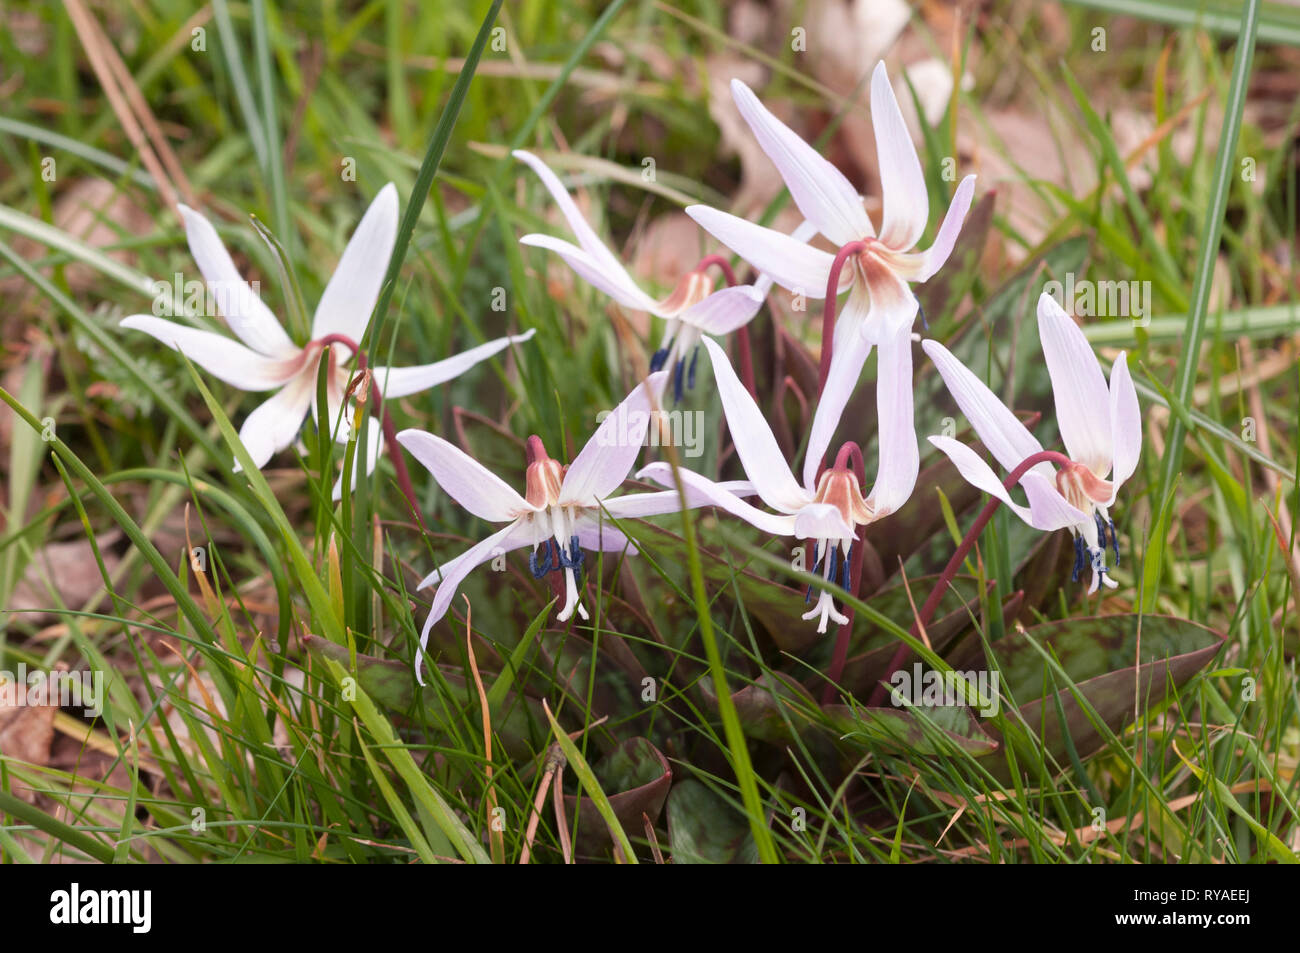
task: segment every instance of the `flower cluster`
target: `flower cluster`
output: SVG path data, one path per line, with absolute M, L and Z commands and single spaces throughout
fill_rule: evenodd
M 925 282 L 943 267 L 956 242 L 974 193 L 974 175 L 961 181 L 928 249 L 916 250 L 931 217 L 922 167 L 882 63 L 872 74 L 870 95 L 881 183 L 883 213 L 877 230 L 859 193 L 842 173 L 772 114 L 742 82 L 731 82 L 736 107 L 783 179 L 805 222 L 790 235 L 702 205 L 686 209 L 693 220 L 753 268 L 752 282 L 715 287 L 710 265 L 731 277 L 725 257 L 710 255 L 661 300 L 641 289 L 586 220 L 556 174 L 531 152 L 513 153 L 540 178 L 577 242 L 531 233 L 520 242 L 554 252 L 582 279 L 623 306 L 664 320 L 663 336 L 647 362 L 651 372 L 602 423 L 567 467 L 549 455 L 540 437 L 529 436 L 522 494 L 447 440 L 422 430 L 403 430 L 395 441 L 427 469 L 439 486 L 467 512 L 502 527 L 428 575 L 419 587 L 436 586 L 421 637 L 421 654 L 463 580 L 475 567 L 512 550 L 527 549 L 533 576 L 555 580 L 561 622 L 589 616 L 583 602 L 585 554 L 593 551 L 636 552 L 615 522 L 710 505 L 765 532 L 812 542 L 817 601 L 803 616 L 821 631 L 850 622 L 833 594 L 854 591 L 866 528 L 907 504 L 918 476 L 919 454 L 913 414 L 913 325 L 919 309 L 911 284 Z M 1038 303 L 1040 339 L 1055 397 L 1057 422 L 1067 454 L 1050 453 L 977 376 L 934 339 L 922 346 L 986 450 L 1012 475 L 1004 483 L 974 449 L 949 436 L 929 437 L 970 483 L 1001 501 L 1038 530 L 1070 529 L 1076 540 L 1076 572 L 1091 567 L 1091 592 L 1114 585 L 1106 553 L 1119 560 L 1119 540 L 1109 512 L 1120 486 L 1135 470 L 1142 441 L 1136 395 L 1123 353 L 1115 360 L 1108 384 L 1082 332 L 1046 293 Z M 352 371 L 389 263 L 397 225 L 397 191 L 388 184 L 367 210 L 318 304 L 308 342 L 296 344 L 255 294 L 224 295 L 223 317 L 238 340 L 142 314 L 125 319 L 122 326 L 147 332 L 235 388 L 276 391 L 245 420 L 239 435 L 259 468 L 292 443 L 308 413 L 336 439 L 349 439 L 344 405 Z M 798 480 L 761 411 L 751 379 L 743 382 L 715 337 L 741 331 L 755 318 L 774 285 L 825 302 L 828 320 L 822 342 L 822 382 Z M 663 490 L 617 493 L 636 464 L 648 428 L 670 387 L 676 400 L 694 383 L 701 345 L 708 359 L 745 481 L 720 482 L 667 462 L 651 462 L 635 474 Z M 829 447 L 873 348 L 876 352 L 877 464 L 874 482 L 867 493 L 861 450 L 847 441 L 826 466 Z M 373 367 L 374 388 L 386 399 L 426 391 L 531 335 L 532 331 L 490 342 L 443 361 L 419 367 Z M 226 290 L 246 288 L 210 222 L 182 207 L 190 249 L 208 283 Z M 373 426 L 364 457 L 369 473 L 385 445 Z M 317 382 L 327 353 L 325 415 L 316 406 Z M 1008 492 L 1018 481 L 1028 501 L 1022 506 Z M 834 252 L 812 244 L 818 235 Z

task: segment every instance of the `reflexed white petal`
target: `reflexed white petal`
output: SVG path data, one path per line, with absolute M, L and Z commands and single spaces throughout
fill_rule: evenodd
M 764 301 L 764 294 L 751 285 L 740 285 L 724 288 L 714 292 L 701 301 L 684 310 L 679 317 L 682 322 L 692 325 L 709 334 L 718 335 L 727 334 L 748 323 L 757 313 Z
M 795 518 L 795 537 L 802 539 L 810 538 L 817 539 L 851 539 L 854 535 L 853 531 L 844 520 L 839 510 L 830 504 L 820 503 L 810 503 L 799 511 Z
M 520 494 L 489 470 L 443 438 L 417 429 L 406 429 L 396 435 L 397 441 L 429 471 L 442 489 L 464 508 L 482 519 L 494 522 L 506 522 L 535 509 Z
M 192 362 L 228 384 L 246 391 L 264 391 L 279 387 L 294 377 L 303 366 L 299 351 L 286 358 L 268 357 L 222 335 L 189 327 L 149 315 L 132 315 L 122 320 L 119 326 L 149 334 L 163 344 L 186 355 Z
M 832 352 L 843 347 L 847 347 L 850 339 L 862 337 L 864 327 L 870 314 L 871 297 L 869 289 L 865 282 L 858 281 L 851 287 L 847 296 L 838 308 L 834 327 Z
M 185 224 L 187 241 L 192 254 L 232 332 L 252 349 L 265 356 L 279 358 L 291 357 L 298 350 L 270 310 L 239 273 L 215 229 L 205 217 L 181 203 L 178 207 Z
M 975 175 L 968 175 L 959 184 L 943 221 L 930 248 L 923 253 L 923 263 L 916 280 L 920 282 L 928 281 L 946 262 L 956 242 L 973 198 Z
M 879 237 L 884 244 L 898 251 L 909 251 L 919 241 L 928 221 L 928 196 L 923 171 L 909 132 L 900 110 L 882 60 L 874 69 L 871 82 L 872 120 L 877 148 L 883 203 L 883 214 Z
M 872 236 L 874 232 L 858 192 L 838 169 L 764 107 L 751 90 L 741 80 L 733 79 L 730 87 L 738 108 L 764 151 L 776 166 L 800 211 L 821 233 L 838 245 Z
M 812 222 L 805 220 L 791 232 L 789 237 L 801 243 L 807 243 L 816 235 L 818 230 Z M 770 292 L 774 281 L 770 276 L 761 272 L 753 285 L 755 291 L 765 298 Z
M 751 223 L 744 219 L 703 205 L 693 205 L 686 208 L 686 213 L 703 228 L 762 273 L 786 289 L 812 299 L 824 298 L 834 255 L 815 248 L 789 235 Z M 846 290 L 852 279 L 852 269 L 846 267 L 841 274 L 840 291 Z
M 1069 456 L 1103 478 L 1110 472 L 1112 459 L 1110 396 L 1106 381 L 1096 357 L 1082 331 L 1049 294 L 1043 292 L 1037 304 L 1040 339 L 1052 384 L 1058 426 Z
M 658 303 L 638 287 L 620 266 L 615 270 L 594 258 L 582 249 L 565 240 L 542 234 L 529 234 L 520 238 L 520 243 L 528 246 L 544 248 L 559 254 L 570 267 L 585 281 L 626 307 L 659 315 Z
M 422 590 L 435 585 L 457 571 L 468 558 L 472 558 L 473 547 L 440 564 L 432 571 L 416 583 L 415 590 Z M 496 535 L 505 532 L 516 531 L 511 533 L 510 540 L 513 544 L 511 550 L 533 545 L 533 529 L 522 521 L 515 521 L 497 531 Z
M 348 243 L 338 264 L 318 303 L 313 321 L 312 339 L 318 339 L 332 333 L 344 334 L 359 343 L 364 335 L 379 295 L 396 239 L 398 224 L 398 194 L 395 186 L 391 182 L 381 189 L 365 213 Z
M 704 338 L 703 342 L 711 360 L 715 379 L 732 439 L 747 475 L 762 498 L 772 508 L 785 513 L 797 512 L 808 500 L 808 495 L 795 480 L 770 428 L 752 397 L 738 379 L 724 351 L 711 338 Z
M 1051 531 L 1081 524 L 1093 525 L 1091 517 L 1070 504 L 1058 490 L 1054 481 L 1035 471 L 1031 471 L 1022 477 L 1020 484 L 1026 493 L 1031 514 L 1030 525 L 1045 531 Z
M 425 365 L 406 367 L 375 367 L 373 373 L 375 390 L 387 399 L 397 398 L 424 391 L 456 378 L 475 365 L 506 349 L 511 343 L 522 343 L 532 338 L 535 333 L 535 328 L 518 335 L 502 337 L 462 352 L 444 360 Z
M 240 438 L 257 469 L 264 467 L 274 454 L 290 445 L 300 430 L 310 404 L 311 382 L 308 375 L 299 375 L 257 408 L 246 418 L 240 429 Z M 235 472 L 240 472 L 242 468 L 236 459 L 234 466 Z
M 1011 471 L 1027 457 L 1042 450 L 1042 446 L 1007 407 L 967 368 L 936 340 L 928 339 L 922 342 L 922 347 L 936 366 L 950 393 L 984 445 L 1005 469 Z M 1041 463 L 1034 468 L 1050 479 L 1055 472 L 1049 463 Z
M 1023 506 L 1013 501 L 1002 482 L 984 460 L 971 448 L 952 438 L 935 435 L 928 438 L 931 443 L 947 455 L 967 482 L 987 493 L 996 497 L 1015 512 L 1025 523 L 1038 530 L 1051 531 L 1082 522 L 1091 522 L 1086 515 L 1069 504 L 1057 490 L 1052 480 L 1035 471 L 1031 471 L 1023 476 L 1020 483 L 1025 490 L 1030 506 Z
M 559 208 L 582 249 L 602 270 L 620 278 L 622 283 L 636 287 L 618 259 L 590 226 L 569 193 L 551 169 L 538 156 L 523 150 L 515 150 L 512 155 L 529 166 L 537 174 Z
M 678 512 L 682 509 L 679 495 L 675 492 L 660 491 L 658 492 L 643 492 L 627 494 L 601 501 L 602 507 L 612 519 L 641 518 Z
M 870 310 L 862 327 L 862 332 L 873 344 L 878 344 L 912 328 L 920 306 L 906 281 L 890 268 L 878 262 L 870 260 L 866 267 L 865 282 L 868 286 L 870 301 Z M 836 341 L 838 347 L 839 336 L 837 332 Z
M 1110 380 L 1110 412 L 1114 457 L 1111 481 L 1115 491 L 1132 475 L 1136 468 L 1140 454 L 1142 441 L 1141 416 L 1136 392 L 1127 363 L 1127 352 L 1121 352 L 1113 363 Z
M 749 523 L 764 532 L 773 535 L 792 535 L 795 530 L 795 516 L 772 514 L 757 508 L 725 489 L 726 484 L 719 484 L 681 466 L 678 470 L 689 505 L 693 507 L 710 505 L 715 506 Z M 670 464 L 661 461 L 650 464 L 637 473 L 637 478 L 650 480 L 670 488 L 667 493 L 673 497 L 678 496 L 672 468 Z M 661 494 L 647 494 L 656 497 Z
M 836 323 L 831 361 L 826 384 L 814 415 L 804 467 L 804 484 L 811 490 L 815 485 L 818 470 L 845 408 L 856 387 L 873 341 L 896 341 L 902 336 L 910 337 L 910 330 L 917 308 L 916 300 L 905 282 L 882 266 L 869 275 L 870 291 L 858 286 L 852 290 Z
M 635 386 L 629 395 L 601 422 L 596 431 L 567 469 L 560 488 L 559 500 L 561 504 L 593 505 L 617 489 L 626 478 L 641 450 L 650 421 L 652 395 L 660 393 L 668 372 L 658 372 Z
M 592 517 L 583 516 L 577 520 L 574 527 L 574 533 L 578 536 L 580 548 L 590 552 L 604 551 L 634 556 L 640 554 L 637 548 L 628 537 L 607 520 L 602 522 Z M 589 562 L 589 570 L 595 572 L 595 558 Z
M 728 481 L 718 481 L 713 485 L 735 496 L 743 498 L 757 495 L 757 491 L 750 480 L 732 480 Z
M 938 435 L 933 435 L 927 438 L 932 444 L 947 455 L 964 479 L 977 488 L 998 498 L 1026 523 L 1034 527 L 1033 518 L 1029 507 L 1017 503 L 1012 499 L 999 478 L 984 460 L 971 448 L 955 439 Z
M 876 481 L 867 499 L 878 516 L 901 509 L 913 490 L 919 470 L 919 452 L 914 424 L 912 341 L 909 331 L 903 331 L 892 340 L 882 343 L 878 352 L 877 388 L 878 448 L 879 460 Z
M 840 423 L 843 412 L 855 389 L 872 346 L 860 332 L 865 320 L 866 306 L 863 300 L 866 296 L 855 288 L 850 294 L 837 323 L 836 342 L 840 341 L 839 326 L 847 322 L 858 329 L 858 333 L 844 335 L 842 345 L 837 343 L 833 350 L 827 380 L 815 411 L 810 429 L 803 470 L 804 487 L 811 493 L 815 492 L 817 477 L 831 440 Z
M 473 569 L 496 556 L 531 544 L 532 540 L 528 529 L 517 522 L 511 524 L 480 542 L 459 556 L 445 564 L 420 583 L 419 588 L 423 588 L 437 580 L 441 579 L 434 594 L 431 611 L 422 629 L 420 647 L 416 662 L 416 675 L 420 685 L 424 684 L 422 676 L 423 655 L 432 626 L 444 616 L 460 585 Z

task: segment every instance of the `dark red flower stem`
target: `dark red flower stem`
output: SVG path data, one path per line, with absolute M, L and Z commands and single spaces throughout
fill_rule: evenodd
M 736 276 L 728 260 L 720 254 L 713 254 L 705 257 L 696 265 L 696 270 L 702 272 L 713 266 L 718 267 L 727 282 L 729 287 L 737 284 Z
M 751 396 L 757 401 L 758 397 L 756 387 L 751 341 L 747 324 L 737 329 L 735 334 L 737 357 L 742 382 Z M 735 273 L 727 259 L 719 254 L 711 254 L 702 259 L 696 267 L 696 271 L 704 272 L 711 266 L 716 266 L 722 272 L 729 288 L 738 284 Z
M 917 636 L 921 628 L 929 625 L 944 595 L 958 571 L 1001 502 L 997 497 L 991 497 L 963 538 L 918 614 L 909 632 L 913 637 Z M 1031 468 L 1042 462 L 1051 462 L 1063 467 L 1071 465 L 1072 460 L 1058 452 L 1044 450 L 1031 455 L 1015 467 L 1002 483 L 1009 492 Z M 911 649 L 904 641 L 898 647 L 885 673 L 874 689 L 868 702 L 869 707 L 879 706 L 883 702 L 886 692 L 886 686 L 893 674 L 905 664 Z
M 423 520 L 416 498 L 412 482 L 396 439 L 396 433 L 391 414 L 380 393 L 377 385 L 372 380 L 371 395 L 375 409 L 379 414 L 386 447 L 400 487 L 421 530 L 427 534 L 427 528 Z M 354 340 L 343 334 L 333 333 L 320 338 L 315 342 L 323 347 L 338 344 L 351 349 L 356 358 L 358 368 L 364 370 L 367 366 L 366 355 Z
M 867 246 L 865 242 L 854 241 L 840 248 L 829 271 L 826 295 L 824 301 L 822 338 L 819 369 L 819 378 L 817 398 L 820 403 L 829 372 L 833 354 L 833 343 L 837 304 L 837 295 L 840 277 L 844 264 L 848 259 L 864 250 Z M 818 460 L 818 480 L 825 468 L 824 460 Z M 864 482 L 864 477 L 860 476 L 859 480 Z
M 828 377 L 833 351 L 833 342 L 839 284 L 842 269 L 849 258 L 862 252 L 868 247 L 864 241 L 853 241 L 840 248 L 835 257 L 830 268 L 824 302 L 821 352 L 819 370 L 818 398 L 819 402 Z
M 822 397 L 831 365 L 838 290 L 842 270 L 849 258 L 865 250 L 866 242 L 854 241 L 840 247 L 829 270 L 823 309 L 823 320 L 818 389 L 818 403 Z M 846 662 L 855 611 L 851 606 L 846 606 L 847 623 L 838 628 L 827 680 L 823 688 L 821 702 L 828 705 L 833 699 Z M 851 459 L 860 488 L 865 485 L 865 471 L 861 451 L 857 444 L 850 441 L 841 446 L 836 459 L 836 468 L 846 468 Z M 851 583 L 848 592 L 857 599 L 860 585 L 866 525 L 858 528 L 851 563 Z M 818 479 L 824 467 L 824 461 L 818 460 Z
M 836 640 L 826 682 L 823 687 L 821 700 L 822 704 L 829 704 L 834 700 L 836 684 L 840 681 L 846 664 L 851 632 L 855 616 L 855 609 L 847 604 L 844 611 L 848 621 L 837 629 Z M 849 441 L 840 446 L 835 463 L 836 469 L 846 469 L 851 464 L 860 487 L 865 485 L 865 466 L 860 448 L 855 442 Z M 850 572 L 851 580 L 845 590 L 856 599 L 859 593 L 863 563 L 866 525 L 857 528 L 856 543 L 851 556 Z

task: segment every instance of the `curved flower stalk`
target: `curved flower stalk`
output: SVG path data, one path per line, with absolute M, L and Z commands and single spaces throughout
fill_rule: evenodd
M 381 189 L 360 221 L 318 303 L 313 319 L 310 342 L 296 346 L 271 311 L 240 275 L 211 222 L 193 209 L 180 204 L 189 247 L 221 314 L 238 340 L 150 315 L 133 315 L 121 320 L 121 327 L 145 332 L 230 385 L 246 391 L 277 391 L 246 418 L 239 435 L 253 461 L 260 468 L 294 441 L 310 408 L 314 421 L 322 423 L 316 397 L 319 367 L 327 345 L 330 353 L 326 387 L 328 407 L 324 426 L 342 443 L 350 436 L 349 416 L 342 411 L 351 371 L 346 365 L 353 360 L 370 321 L 396 239 L 398 223 L 398 194 L 391 182 Z M 534 331 L 500 338 L 447 359 L 422 366 L 373 368 L 375 391 L 388 399 L 419 393 L 449 380 L 514 343 L 528 340 Z M 384 445 L 379 424 L 371 420 L 365 451 L 365 473 L 372 472 Z M 341 486 L 335 485 L 334 498 L 341 496 Z
M 1084 334 L 1049 294 L 1042 294 L 1037 309 L 1040 339 L 1052 384 L 1057 420 L 1069 462 L 1058 470 L 1049 462 L 1038 462 L 1020 478 L 1029 506 L 1015 503 L 991 468 L 969 447 L 949 437 L 931 436 L 929 441 L 946 454 L 968 482 L 1001 500 L 1032 528 L 1048 531 L 1069 527 L 1075 539 L 1076 555 L 1073 578 L 1088 564 L 1093 569 L 1089 595 L 1103 585 L 1114 589 L 1118 584 L 1109 577 L 1105 553 L 1110 545 L 1117 565 L 1120 558 L 1119 540 L 1109 513 L 1120 487 L 1136 469 L 1141 447 L 1140 407 L 1123 351 L 1113 363 L 1109 384 Z M 1034 454 L 1041 454 L 1044 448 L 1007 407 L 977 377 L 937 341 L 927 340 L 922 346 L 934 362 L 952 396 L 990 453 L 1009 471 Z
M 881 345 L 912 325 L 919 306 L 908 282 L 926 282 L 948 259 L 972 200 L 975 176 L 969 175 L 961 181 L 930 249 L 914 250 L 929 221 L 929 202 L 923 171 L 882 62 L 872 74 L 871 99 L 884 209 L 880 232 L 876 232 L 857 191 L 840 171 L 765 108 L 745 83 L 733 79 L 731 87 L 738 109 L 783 178 L 796 205 L 813 227 L 842 250 L 840 255 L 825 252 L 792 237 L 704 205 L 689 206 L 685 211 L 700 225 L 765 275 L 786 289 L 813 299 L 828 297 L 828 310 L 839 292 L 850 293 L 833 335 L 830 366 L 822 372 L 826 392 L 821 402 L 832 401 L 822 425 L 835 426 L 873 345 Z
M 875 484 L 865 499 L 849 458 L 849 444 L 840 452 L 834 465 L 819 475 L 817 466 L 805 466 L 803 484 L 797 482 L 757 404 L 742 385 L 722 349 L 711 340 L 705 340 L 732 439 L 750 482 L 759 497 L 775 514 L 756 508 L 722 486 L 698 474 L 679 468 L 683 486 L 707 497 L 711 503 L 770 534 L 815 540 L 812 569 L 828 582 L 848 589 L 853 548 L 859 526 L 866 526 L 901 508 L 912 492 L 920 465 L 913 420 L 911 340 L 907 329 L 881 344 L 877 385 L 880 460 Z M 814 607 L 802 616 L 805 620 L 818 619 L 818 633 L 826 633 L 828 620 L 844 626 L 850 619 L 836 608 L 830 590 L 822 589 Z M 665 463 L 654 463 L 642 469 L 637 475 L 673 487 L 673 470 Z M 809 447 L 808 459 L 821 459 L 826 447 Z M 827 402 L 820 403 L 815 414 L 827 414 Z M 835 422 L 821 431 L 830 435 Z
M 437 583 L 430 613 L 421 632 L 421 655 L 415 671 L 420 678 L 422 658 L 432 626 L 444 616 L 461 582 L 480 564 L 510 551 L 531 546 L 530 568 L 537 579 L 553 571 L 564 575 L 565 602 L 556 619 L 565 623 L 575 612 L 585 620 L 589 616 L 578 595 L 585 550 L 637 552 L 628 539 L 609 520 L 679 512 L 683 502 L 676 490 L 631 494 L 609 498 L 626 478 L 641 449 L 651 417 L 652 397 L 662 389 L 667 372 L 659 372 L 643 381 L 603 422 L 567 468 L 549 456 L 539 436 L 528 437 L 526 487 L 522 495 L 447 440 L 413 428 L 398 433 L 397 440 L 432 474 L 438 485 L 466 510 L 484 520 L 507 525 L 434 571 L 419 583 L 418 589 Z M 713 501 L 697 493 L 687 493 L 687 507 L 708 505 Z M 726 492 L 744 495 L 753 491 L 747 484 L 735 483 L 726 486 Z
M 661 344 L 650 360 L 651 372 L 671 367 L 675 397 L 680 399 L 684 387 L 693 387 L 699 342 L 702 335 L 725 335 L 744 326 L 755 317 L 772 285 L 771 278 L 761 277 L 753 285 L 735 285 L 714 291 L 712 278 L 707 274 L 708 258 L 681 279 L 671 295 L 658 301 L 643 291 L 587 222 L 554 172 L 537 155 L 518 149 L 512 154 L 533 169 L 561 210 L 579 245 L 545 234 L 527 234 L 519 240 L 523 244 L 555 251 L 581 278 L 629 309 L 647 312 L 667 321 Z M 815 232 L 806 222 L 792 236 L 795 241 L 807 241 Z

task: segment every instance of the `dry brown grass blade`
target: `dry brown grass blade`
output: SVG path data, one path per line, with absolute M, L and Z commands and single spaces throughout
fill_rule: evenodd
M 1144 821 L 1144 814 L 1140 811 L 1132 815 L 1126 815 L 1107 821 L 1104 825 L 1104 830 L 1098 830 L 1091 825 L 1075 829 L 1071 832 L 1055 831 L 1044 828 L 1043 832 L 1051 841 L 1059 846 L 1066 844 L 1072 836 L 1085 845 L 1107 834 L 1117 834 L 1126 829 L 1131 832 L 1140 828 Z M 1244 793 L 1263 793 L 1271 791 L 1271 786 L 1265 779 L 1252 779 L 1232 785 L 1229 789 L 1233 794 Z M 1195 804 L 1206 796 L 1204 791 L 1170 800 L 1165 806 L 1169 812 L 1176 812 Z M 988 852 L 988 844 L 981 843 L 957 849 L 950 852 L 952 856 L 973 857 Z M 935 796 L 946 802 L 950 799 L 959 808 L 958 817 L 972 801 L 934 791 Z M 1025 837 L 1002 842 L 1003 848 L 1020 848 L 1030 846 L 1031 841 Z M 997 800 L 1005 800 L 1010 796 L 997 791 Z M 982 796 L 975 799 L 976 803 L 987 799 Z
M 467 596 L 462 594 L 466 607 L 466 637 L 468 657 L 472 675 L 479 698 L 483 725 L 484 751 L 484 768 L 487 785 L 485 801 L 487 807 L 489 843 L 493 862 L 499 864 L 505 863 L 504 831 L 497 829 L 497 800 L 493 780 L 490 707 L 478 668 L 472 642 L 472 606 Z
M 643 812 L 642 815 L 644 826 L 650 846 L 651 851 L 656 864 L 663 865 L 665 861 L 656 836 L 653 824 L 647 813 Z
M 1134 169 L 1148 151 L 1156 146 L 1189 118 L 1192 112 L 1204 103 L 1209 97 L 1210 90 L 1208 88 L 1185 104 L 1172 116 L 1155 129 L 1145 138 L 1125 157 L 1124 164 L 1127 169 Z
M 201 565 L 194 555 L 195 549 L 190 531 L 190 504 L 186 501 L 183 512 L 183 525 L 186 542 L 186 552 L 185 557 L 189 560 L 191 569 L 196 582 L 200 589 L 205 606 L 215 621 L 220 617 L 222 610 L 222 603 L 212 586 L 208 578 L 206 569 Z
M 918 612 L 907 575 L 903 567 L 903 561 L 900 556 L 899 560 L 900 570 L 900 576 L 902 580 L 912 616 L 917 628 L 917 636 L 928 649 L 933 653 L 933 646 L 930 640 L 925 626 L 921 624 Z
M 558 745 L 552 745 L 548 752 L 544 773 L 537 790 L 525 834 L 524 844 L 519 859 L 519 864 L 524 865 L 528 863 L 542 808 L 549 788 L 557 771 L 564 763 L 564 756 Z
M 1278 475 L 1272 468 L 1261 468 L 1263 480 L 1270 494 L 1276 500 L 1277 510 L 1276 517 L 1270 511 L 1269 518 L 1273 523 L 1280 548 L 1284 556 L 1287 570 L 1293 581 L 1292 601 L 1300 600 L 1300 551 L 1293 545 L 1294 525 Z M 1242 367 L 1241 376 L 1247 382 L 1245 389 L 1251 414 L 1256 424 L 1255 431 L 1260 451 L 1267 456 L 1272 456 L 1271 442 L 1259 382 L 1269 377 L 1261 374 L 1248 339 L 1242 339 L 1237 343 Z M 1280 373 L 1294 366 L 1294 355 L 1289 345 L 1273 353 L 1264 363 L 1270 365 L 1281 364 Z
M 1292 582 L 1292 597 L 1293 601 L 1297 598 L 1296 593 L 1300 593 L 1300 569 L 1296 564 L 1296 553 L 1290 546 L 1290 529 L 1282 525 L 1281 519 L 1285 514 L 1285 502 L 1280 492 L 1275 495 L 1275 501 L 1279 511 L 1276 516 L 1272 510 L 1264 509 L 1274 529 L 1274 534 L 1284 558 L 1289 576 Z
M 562 849 L 567 863 L 572 863 L 568 830 L 564 814 L 562 788 L 563 770 L 567 761 L 559 744 L 552 744 L 548 750 L 544 766 L 544 773 L 533 802 L 533 809 L 525 834 L 525 842 L 519 863 L 524 864 L 528 862 L 548 786 L 554 783 L 555 805 Z M 597 727 L 606 721 L 609 716 L 603 716 L 586 727 L 567 733 L 570 740 L 576 740 L 591 728 Z
M 144 165 L 155 182 L 163 201 L 180 220 L 180 212 L 176 209 L 177 191 L 155 149 L 155 145 L 166 158 L 166 164 L 179 173 L 179 164 L 148 109 L 138 88 L 91 13 L 81 0 L 64 0 L 65 8 L 103 90 L 133 147 L 137 150 Z M 193 202 L 192 192 L 182 173 L 176 180 L 183 183 L 187 201 Z M 147 118 L 142 121 L 150 127 L 148 135 L 133 106 L 142 109 Z M 125 88 L 119 83 L 124 74 L 127 82 Z
M 565 813 L 562 784 L 564 766 L 562 762 L 555 772 L 555 779 L 552 787 L 553 805 L 556 817 L 557 831 L 565 864 L 574 864 L 571 841 Z

